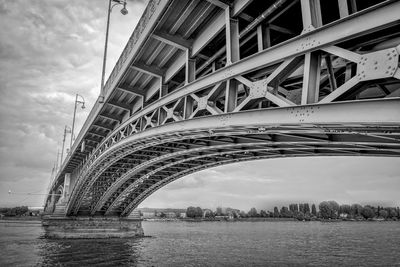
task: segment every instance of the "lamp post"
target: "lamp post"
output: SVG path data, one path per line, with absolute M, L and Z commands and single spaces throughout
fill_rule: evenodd
M 71 128 L 69 126 L 65 125 L 63 137 L 62 150 L 61 152 L 60 167 L 62 167 L 63 160 L 63 156 L 65 143 L 66 135 L 67 133 L 71 133 Z
M 123 5 L 123 7 L 120 11 L 122 15 L 124 15 L 128 14 L 128 10 L 126 8 L 126 0 L 109 0 L 108 10 L 107 17 L 107 23 L 106 30 L 105 43 L 103 61 L 102 71 L 101 84 L 99 100 L 99 103 L 104 103 L 104 99 L 105 95 L 104 88 L 105 71 L 106 65 L 107 50 L 108 40 L 109 29 L 110 19 L 110 15 L 113 7 L 117 5 Z
M 77 104 L 82 104 L 81 108 L 84 109 L 85 107 L 85 101 L 83 97 L 81 95 L 77 94 L 76 95 L 74 110 L 73 121 L 72 123 L 71 134 L 70 149 L 72 149 L 74 133 L 74 127 L 76 114 Z M 82 101 L 78 100 L 78 96 L 79 97 L 83 100 Z

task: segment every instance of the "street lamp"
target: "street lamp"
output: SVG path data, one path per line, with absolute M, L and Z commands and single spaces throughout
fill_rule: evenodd
M 61 168 L 63 161 L 63 156 L 65 143 L 66 135 L 67 133 L 71 133 L 71 128 L 69 126 L 65 125 L 63 138 L 62 149 L 61 153 L 60 166 Z
M 104 89 L 105 70 L 106 64 L 107 50 L 108 38 L 110 19 L 110 14 L 112 10 L 113 7 L 117 5 L 123 5 L 123 7 L 120 11 L 122 15 L 124 15 L 128 14 L 128 10 L 126 8 L 126 0 L 109 0 L 108 10 L 107 17 L 107 23 L 106 30 L 105 45 L 104 50 L 103 65 L 102 69 L 101 86 L 100 90 L 99 103 L 104 103 L 105 94 Z
M 85 107 L 85 101 L 83 97 L 81 95 L 77 94 L 76 95 L 74 110 L 73 121 L 72 123 L 71 134 L 70 149 L 72 149 L 73 141 L 74 131 L 74 127 L 76 114 L 77 104 L 82 104 L 81 108 L 84 109 Z M 78 96 L 79 97 L 83 100 L 82 101 L 78 100 Z

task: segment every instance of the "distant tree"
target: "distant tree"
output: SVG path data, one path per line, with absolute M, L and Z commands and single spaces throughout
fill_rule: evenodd
M 274 213 L 273 213 L 275 218 L 276 218 L 280 217 L 280 213 L 279 212 L 278 207 L 274 207 Z
M 212 218 L 216 216 L 215 215 L 211 210 L 208 210 L 204 212 L 204 217 L 208 218 Z
M 312 211 L 311 212 L 313 216 L 317 216 L 317 213 L 315 204 L 312 204 Z
M 297 219 L 301 221 L 302 221 L 306 218 L 305 217 L 304 213 L 300 212 L 298 212 L 296 216 Z
M 339 205 L 337 202 L 333 201 L 324 201 L 319 204 L 319 206 L 320 214 L 322 218 L 327 219 L 336 219 L 338 215 L 339 209 Z
M 382 209 L 380 209 L 379 213 L 379 217 L 381 217 L 385 219 L 388 217 L 388 212 L 386 210 Z
M 265 210 L 261 210 L 260 212 L 260 216 L 263 217 L 268 217 L 268 215 L 266 211 Z
M 29 210 L 27 206 L 16 206 L 18 207 L 8 208 L 2 208 L 0 209 L 0 213 L 5 215 L 6 216 L 20 216 L 25 214 L 30 211 Z
M 324 201 L 319 204 L 319 206 L 320 214 L 322 218 L 326 219 L 330 218 L 331 214 L 329 203 L 326 201 Z
M 240 215 L 241 218 L 247 218 L 248 216 L 246 212 L 244 211 L 240 211 L 239 215 Z
M 258 217 L 258 213 L 256 209 L 253 207 L 253 209 L 252 207 L 248 213 L 248 216 L 251 217 Z
M 305 213 L 304 212 L 304 204 L 300 203 L 299 206 L 299 212 Z
M 166 218 L 166 214 L 163 212 L 161 212 L 159 216 L 161 218 Z
M 362 206 L 358 204 L 352 204 L 351 207 L 351 212 L 350 214 L 355 217 L 356 216 L 362 216 L 361 212 L 362 210 Z
M 291 213 L 290 213 L 288 208 L 286 206 L 282 206 L 281 209 L 280 213 L 281 217 L 287 218 L 291 217 Z
M 366 219 L 373 218 L 375 214 L 372 208 L 368 206 L 365 206 L 361 211 L 361 215 Z
M 199 218 L 203 217 L 203 212 L 201 208 L 200 207 L 196 207 L 195 210 L 195 217 Z
M 289 210 L 293 213 L 297 213 L 299 211 L 298 206 L 298 204 L 290 204 L 289 206 Z
M 187 208 L 186 213 L 186 217 L 191 218 L 195 218 L 196 216 L 196 208 L 191 206 Z
M 328 201 L 331 207 L 332 211 L 332 218 L 337 218 L 339 214 L 339 204 L 335 201 Z
M 339 214 L 351 214 L 351 207 L 348 205 L 340 205 L 339 210 Z
M 304 213 L 307 214 L 305 213 L 310 213 L 310 208 L 308 203 L 305 203 L 303 204 L 304 208 Z
M 396 209 L 391 207 L 388 207 L 384 209 L 388 212 L 388 218 L 396 218 L 397 216 L 397 211 Z

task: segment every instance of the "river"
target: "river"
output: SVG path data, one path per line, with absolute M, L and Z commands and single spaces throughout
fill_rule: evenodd
M 43 238 L 44 232 L 40 224 L 16 223 L 0 223 L 0 266 L 85 266 L 89 265 L 108 266 L 400 266 L 400 222 L 296 222 L 292 221 L 258 222 L 143 222 L 143 228 L 147 237 L 136 239 L 80 240 L 51 240 Z

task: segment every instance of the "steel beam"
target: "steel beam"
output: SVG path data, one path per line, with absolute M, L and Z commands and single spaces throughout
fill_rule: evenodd
M 167 44 L 175 47 L 184 51 L 187 49 L 191 48 L 193 44 L 193 42 L 185 39 L 178 36 L 169 34 L 164 32 L 159 31 L 157 32 L 152 34 L 152 37 L 157 40 Z
M 128 105 L 122 103 L 118 103 L 114 101 L 109 101 L 105 104 L 121 109 L 129 112 L 131 111 L 131 107 Z
M 389 2 L 361 11 L 336 22 L 331 23 L 292 39 L 236 62 L 224 68 L 219 69 L 205 77 L 199 77 L 196 81 L 186 85 L 156 102 L 151 106 L 144 108 L 144 110 L 134 115 L 134 118 L 140 117 L 149 112 L 156 106 L 162 106 L 199 90 L 204 89 L 216 83 L 227 80 L 239 75 L 253 71 L 262 67 L 272 65 L 280 62 L 286 59 L 295 57 L 327 47 L 331 46 L 332 44 L 340 42 L 366 34 L 380 29 L 384 26 L 392 25 L 398 22 L 398 14 L 400 11 L 400 2 Z M 309 46 L 304 46 L 304 44 L 308 44 L 310 40 L 315 40 L 314 44 Z
M 116 89 L 121 91 L 135 95 L 142 97 L 146 96 L 145 95 L 145 92 L 132 86 L 131 86 L 124 84 L 120 84 Z
M 132 68 L 139 71 L 152 76 L 159 78 L 164 76 L 164 71 L 155 66 L 151 66 L 141 63 L 135 63 L 129 66 Z
M 97 116 L 114 121 L 118 123 L 121 123 L 122 119 L 121 117 L 115 115 L 107 114 L 100 114 Z

